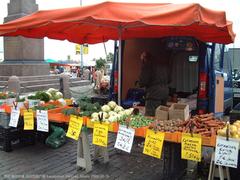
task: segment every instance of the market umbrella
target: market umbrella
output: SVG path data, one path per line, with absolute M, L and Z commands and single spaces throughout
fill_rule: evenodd
M 235 35 L 232 30 L 232 23 L 226 20 L 225 12 L 221 11 L 214 11 L 203 7 L 198 4 L 186 4 L 130 3 L 105 2 L 99 4 L 82 7 L 69 8 L 53 10 L 39 11 L 31 15 L 0 25 L 0 36 L 17 36 L 19 35 L 31 38 L 42 38 L 47 37 L 52 39 L 65 40 L 72 42 L 81 44 L 86 43 L 92 44 L 102 42 L 109 40 L 120 40 L 119 57 L 119 70 L 118 103 L 121 99 L 120 91 L 121 75 L 121 40 L 135 38 L 150 38 L 172 36 L 192 36 L 202 41 L 209 42 L 223 43 L 227 44 L 233 42 Z
M 52 59 L 51 59 L 46 59 L 45 62 L 48 63 L 55 63 L 59 61 Z

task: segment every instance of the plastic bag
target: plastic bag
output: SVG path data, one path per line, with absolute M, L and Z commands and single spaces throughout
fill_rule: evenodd
M 63 128 L 52 125 L 51 126 L 51 130 L 53 131 L 50 136 L 46 139 L 45 143 L 52 148 L 56 149 L 57 148 L 58 148 L 64 144 L 65 144 L 66 140 L 66 134 Z

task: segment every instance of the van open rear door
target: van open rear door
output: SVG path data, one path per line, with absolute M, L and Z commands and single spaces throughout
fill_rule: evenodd
M 210 65 L 209 82 L 210 87 L 209 90 L 209 110 L 210 112 L 214 112 L 217 116 L 222 116 L 224 112 L 231 110 L 232 106 L 232 87 L 231 70 L 231 66 L 230 62 L 226 59 L 224 59 L 224 50 L 225 46 L 221 44 L 214 44 L 213 43 L 212 48 L 213 51 Z

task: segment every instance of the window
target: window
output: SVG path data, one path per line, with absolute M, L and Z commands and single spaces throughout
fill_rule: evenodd
M 223 45 L 219 44 L 215 44 L 215 48 L 214 59 L 214 69 L 219 70 L 221 70 L 221 53 Z

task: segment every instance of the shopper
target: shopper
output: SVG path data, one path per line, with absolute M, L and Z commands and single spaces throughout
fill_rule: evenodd
M 99 69 L 97 69 L 96 73 L 95 71 L 96 77 L 96 89 L 100 89 L 100 84 L 103 76 L 101 70 Z
M 96 85 L 96 71 L 94 66 L 92 69 L 92 83 L 94 83 L 94 88 Z
M 144 51 L 141 55 L 140 58 L 142 62 L 142 66 L 140 75 L 139 80 L 139 86 L 141 87 L 145 87 L 146 94 L 145 101 L 145 115 L 148 116 L 155 116 L 155 109 L 160 105 L 166 105 L 169 93 L 169 89 L 168 86 L 170 82 L 170 75 L 168 66 L 164 58 L 160 60 L 156 59 L 148 52 Z
M 89 80 L 90 72 L 91 71 L 87 68 L 85 68 L 83 72 L 83 79 L 85 80 Z

